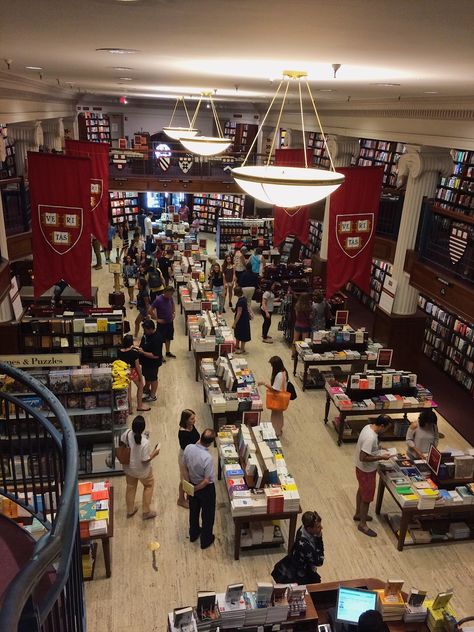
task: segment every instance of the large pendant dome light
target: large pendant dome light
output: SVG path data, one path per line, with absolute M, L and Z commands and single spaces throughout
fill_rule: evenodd
M 212 93 L 203 93 L 198 103 L 192 122 L 194 124 L 198 112 L 203 98 L 208 98 L 216 125 L 218 136 L 199 136 L 187 137 L 183 135 L 179 139 L 182 144 L 188 151 L 201 156 L 212 156 L 220 154 L 227 150 L 231 146 L 232 142 L 229 138 L 225 138 L 222 129 L 212 97 Z
M 291 79 L 298 80 L 298 86 L 303 142 L 305 147 L 305 129 L 301 89 L 301 79 L 308 76 L 305 71 L 284 71 L 282 79 L 258 130 L 254 140 L 241 166 L 233 169 L 232 174 L 238 185 L 247 193 L 258 200 L 273 205 L 289 209 L 314 203 L 325 198 L 337 189 L 344 180 L 344 175 L 336 172 L 326 141 L 314 100 L 307 79 L 305 82 L 330 161 L 331 169 L 327 170 L 319 169 L 308 166 L 306 150 L 304 152 L 305 167 L 294 167 L 270 165 Z M 286 84 L 277 122 L 276 127 L 266 165 L 256 166 L 246 166 L 247 161 L 272 107 L 284 83 Z
M 178 140 L 181 138 L 190 137 L 196 136 L 200 131 L 194 127 L 195 116 L 190 120 L 187 108 L 185 102 L 184 97 L 177 97 L 175 106 L 173 110 L 170 122 L 168 126 L 163 128 L 163 130 L 166 134 L 168 136 L 173 139 Z M 189 125 L 188 127 L 180 127 L 172 125 L 177 108 L 180 102 L 182 102 L 186 115 Z

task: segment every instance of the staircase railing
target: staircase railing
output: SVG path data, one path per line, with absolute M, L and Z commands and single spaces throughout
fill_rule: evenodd
M 78 497 L 77 487 L 78 453 L 76 437 L 70 420 L 60 401 L 40 382 L 21 370 L 0 363 L 0 375 L 8 376 L 2 389 L 10 387 L 10 391 L 0 390 L 0 493 L 28 511 L 46 530 L 36 543 L 31 559 L 19 571 L 6 589 L 0 613 L 0 630 L 11 632 L 84 632 L 85 626 L 81 549 L 78 527 Z M 40 397 L 43 403 L 40 410 L 35 399 Z

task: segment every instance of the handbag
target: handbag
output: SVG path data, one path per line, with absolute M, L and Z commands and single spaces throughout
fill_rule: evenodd
M 274 391 L 267 388 L 266 401 L 266 405 L 267 409 L 279 411 L 285 411 L 288 407 L 291 395 L 288 391 Z
M 131 449 L 128 442 L 129 438 L 130 430 L 126 438 L 127 443 L 120 442 L 118 446 L 115 451 L 116 457 L 122 465 L 130 465 L 130 457 Z
M 128 280 L 128 287 L 134 287 L 136 283 L 136 279 L 133 277 L 128 277 L 127 282 Z
M 290 394 L 290 400 L 292 401 L 296 399 L 297 397 L 297 395 L 295 387 L 290 381 L 288 381 L 286 387 L 287 392 L 291 393 Z

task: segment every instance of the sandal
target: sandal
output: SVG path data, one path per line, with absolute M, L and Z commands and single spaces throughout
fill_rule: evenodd
M 136 507 L 133 511 L 132 513 L 127 513 L 127 519 L 132 517 L 137 513 L 138 509 L 138 507 Z
M 151 411 L 151 408 L 137 408 L 137 412 L 144 412 Z
M 358 529 L 359 531 L 366 535 L 370 537 L 377 537 L 377 533 L 373 530 L 367 527 L 367 529 L 362 528 L 360 524 L 358 527 Z
M 142 515 L 143 520 L 147 520 L 155 518 L 157 516 L 156 512 L 152 511 L 153 512 L 145 513 Z

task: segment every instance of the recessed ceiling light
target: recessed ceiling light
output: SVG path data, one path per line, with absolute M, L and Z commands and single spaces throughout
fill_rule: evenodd
M 101 52 L 107 52 L 113 54 L 134 54 L 139 52 L 141 52 L 136 49 L 131 49 L 117 48 L 113 47 L 109 48 L 103 47 L 105 48 L 97 48 L 96 51 Z
M 438 91 L 424 91 L 424 94 L 438 94 Z
M 372 85 L 374 85 L 384 87 L 394 87 L 402 85 L 399 83 L 393 83 L 383 82 L 381 83 L 376 83 Z
M 323 92 L 332 92 L 335 90 L 331 89 L 320 89 L 316 91 Z
M 130 77 L 120 77 L 118 78 L 122 81 L 131 81 L 134 80 Z
M 131 71 L 134 69 L 130 67 L 111 67 L 116 71 L 125 72 Z
M 38 66 L 26 66 L 25 68 L 29 70 L 43 70 L 43 68 Z

